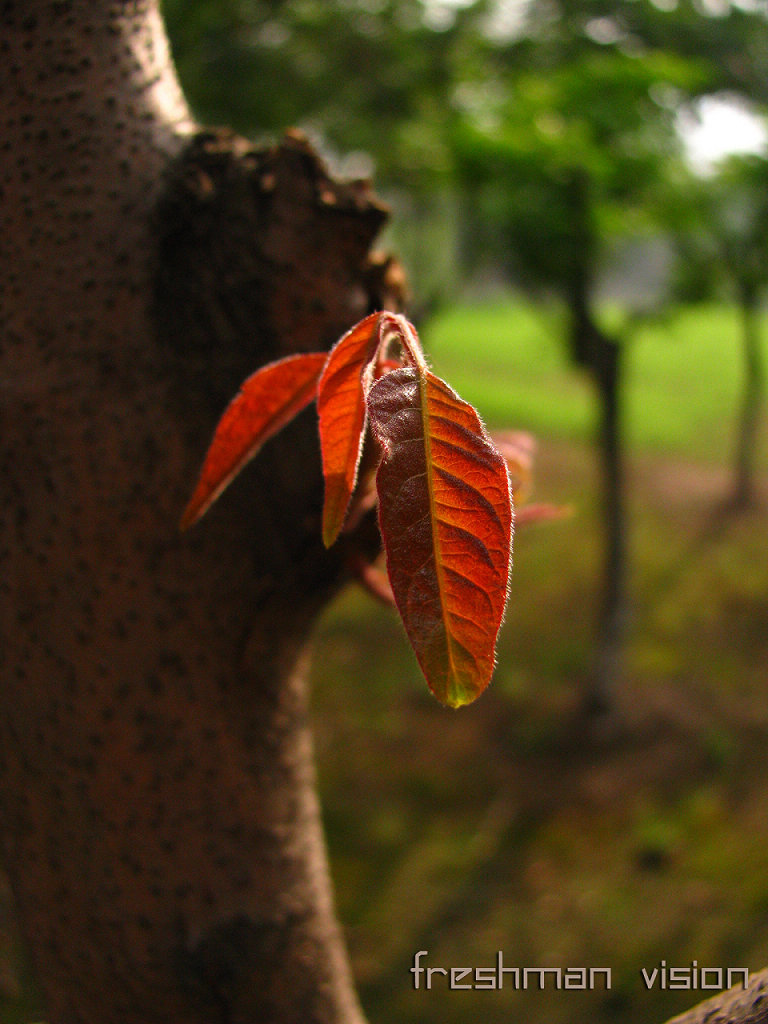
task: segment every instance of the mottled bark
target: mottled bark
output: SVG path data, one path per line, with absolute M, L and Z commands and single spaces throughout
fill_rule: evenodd
M 358 1008 L 334 914 L 315 791 L 304 670 L 306 639 L 317 611 L 343 578 L 343 551 L 328 555 L 319 542 L 320 479 L 315 425 L 308 413 L 276 440 L 199 526 L 183 537 L 176 527 L 216 419 L 242 378 L 279 353 L 326 346 L 369 308 L 376 275 L 366 255 L 384 215 L 364 188 L 333 184 L 304 141 L 294 137 L 261 154 L 223 133 L 195 133 L 177 89 L 155 0 L 13 0 L 1 4 L 0 81 L 3 163 L 0 262 L 0 805 L 3 852 L 23 930 L 44 990 L 50 1024 L 272 1023 L 360 1024 Z
M 699 1004 L 690 1010 L 670 1020 L 666 1024 L 768 1024 L 768 969 L 751 975 L 749 985 L 746 989 L 738 987 L 718 995 Z

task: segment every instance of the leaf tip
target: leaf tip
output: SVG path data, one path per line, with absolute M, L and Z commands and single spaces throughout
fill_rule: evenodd
M 199 519 L 202 514 L 191 501 L 184 511 L 179 522 L 179 532 L 183 533 L 190 529 Z
M 476 699 L 476 695 L 463 695 L 460 697 L 446 697 L 444 701 L 442 701 L 446 707 L 453 710 L 457 710 L 470 704 Z
M 322 527 L 322 539 L 326 548 L 330 548 L 336 541 L 342 529 L 347 516 L 348 505 L 351 492 L 345 488 L 343 480 L 338 473 L 327 477 L 325 481 L 326 493 L 323 510 Z
M 455 683 L 447 689 L 444 695 L 438 696 L 438 700 L 447 707 L 456 710 L 469 705 L 475 702 L 487 688 L 489 680 L 479 687 L 473 685 L 470 687 Z
M 325 549 L 329 549 L 333 546 L 337 539 L 339 534 L 339 528 L 332 525 L 334 524 L 326 526 L 324 523 L 323 527 L 322 538 Z

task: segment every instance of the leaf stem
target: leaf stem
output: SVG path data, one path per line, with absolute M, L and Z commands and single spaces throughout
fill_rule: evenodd
M 400 343 L 408 362 L 415 366 L 422 377 L 429 369 L 415 328 L 403 315 L 385 312 L 381 314 L 380 328 L 380 344 L 382 351 L 396 337 Z

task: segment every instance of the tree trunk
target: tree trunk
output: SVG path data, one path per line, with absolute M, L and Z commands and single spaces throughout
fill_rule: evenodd
M 359 1024 L 362 1020 L 334 913 L 315 790 L 304 671 L 306 642 L 316 613 L 343 578 L 343 550 L 330 556 L 319 543 L 321 484 L 315 424 L 307 413 L 269 447 L 195 530 L 181 537 L 177 525 L 216 420 L 240 381 L 260 364 L 287 352 L 327 346 L 370 307 L 372 276 L 366 253 L 385 216 L 363 186 L 337 186 L 300 138 L 261 154 L 223 133 L 196 133 L 179 94 L 155 0 L 7 0 L 2 6 L 0 81 L 4 160 L 0 238 L 0 790 L 3 852 L 24 934 L 42 986 L 49 1024 L 214 1024 Z
M 595 666 L 589 702 L 597 712 L 609 710 L 611 692 L 620 675 L 626 627 L 627 602 L 626 593 L 627 558 L 626 551 L 626 514 L 624 502 L 624 474 L 621 411 L 623 350 L 621 345 L 601 335 L 599 341 L 599 354 L 592 366 L 600 403 L 599 446 L 603 484 L 603 525 L 604 538 L 603 585 Z
M 745 283 L 740 290 L 740 306 L 742 318 L 742 332 L 744 359 L 744 376 L 735 459 L 735 475 L 733 495 L 733 504 L 736 509 L 748 507 L 754 499 L 756 445 L 760 416 L 760 409 L 764 379 L 764 371 L 761 347 L 759 295 L 756 288 Z
M 627 616 L 627 537 L 621 407 L 622 387 L 623 349 L 622 344 L 607 337 L 589 317 L 573 317 L 572 340 L 575 349 L 585 354 L 579 360 L 587 369 L 595 385 L 599 406 L 599 416 L 597 442 L 602 482 L 601 510 L 602 518 L 603 559 L 601 578 L 602 589 L 595 646 L 595 659 L 586 696 L 587 709 L 600 716 L 610 710 L 612 692 L 621 675 Z
M 611 693 L 621 673 L 621 661 L 626 628 L 627 606 L 626 588 L 627 560 L 626 524 L 621 400 L 623 391 L 623 347 L 621 342 L 606 335 L 597 324 L 592 307 L 594 238 L 589 221 L 589 184 L 582 175 L 574 175 L 571 187 L 574 238 L 573 251 L 565 293 L 570 316 L 570 345 L 574 361 L 589 373 L 596 388 L 599 405 L 598 448 L 603 488 L 602 496 L 603 544 L 602 592 L 597 631 L 595 660 L 586 697 L 588 710 L 600 715 L 610 709 Z
M 666 1024 L 768 1024 L 768 969 L 750 975 L 750 985 L 745 989 L 738 987 L 719 994 L 699 1004 L 688 1011 L 670 1020 Z

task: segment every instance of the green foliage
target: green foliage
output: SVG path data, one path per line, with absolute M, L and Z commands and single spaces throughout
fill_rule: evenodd
M 447 172 L 449 161 L 443 137 L 448 99 L 466 43 L 468 21 L 479 16 L 484 4 L 475 4 L 439 28 L 431 25 L 421 0 L 300 0 L 294 4 L 267 0 L 164 0 L 164 9 L 182 82 L 196 111 L 204 120 L 228 123 L 248 135 L 274 133 L 296 125 L 312 131 L 337 153 L 360 151 L 376 158 L 378 181 L 415 185 L 425 174 L 432 176 Z
M 684 191 L 670 198 L 675 207 L 674 216 L 669 217 L 680 258 L 678 292 L 696 297 L 694 289 L 698 283 L 699 295 L 715 294 L 718 287 L 743 301 L 755 302 L 768 282 L 768 159 L 757 154 L 733 155 L 720 163 L 713 173 L 704 177 L 691 176 Z
M 476 196 L 483 243 L 492 242 L 494 257 L 502 258 L 518 280 L 533 291 L 550 290 L 568 299 L 575 274 L 594 283 L 609 253 L 611 237 L 635 234 L 657 216 L 659 191 L 681 153 L 672 110 L 659 99 L 672 90 L 688 90 L 700 79 L 696 67 L 665 53 L 628 54 L 618 47 L 580 46 L 545 72 L 521 70 L 518 43 L 499 53 L 514 77 L 495 103 L 469 112 L 456 128 L 454 143 L 465 188 Z M 526 39 L 519 46 L 530 55 L 531 39 Z
M 607 21 L 613 28 L 614 38 L 631 44 L 676 54 L 685 59 L 691 59 L 705 72 L 706 78 L 700 83 L 699 94 L 724 92 L 742 96 L 761 104 L 768 102 L 768 8 L 764 0 L 753 3 L 730 2 L 710 4 L 697 0 L 677 0 L 673 3 L 657 3 L 652 0 L 623 0 L 617 3 L 606 0 L 583 0 L 574 8 L 584 10 L 588 17 Z M 562 10 L 567 11 L 570 5 L 564 2 Z

